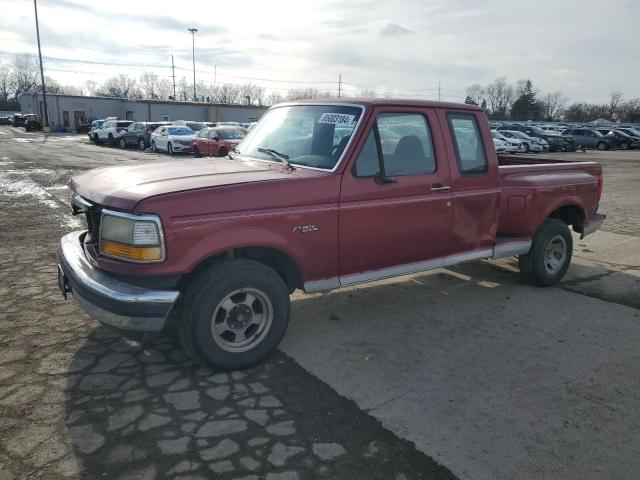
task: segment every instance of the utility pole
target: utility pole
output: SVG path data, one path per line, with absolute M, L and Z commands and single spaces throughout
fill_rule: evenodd
M 171 55 L 172 63 L 172 70 L 173 90 L 173 100 L 176 101 L 176 93 L 175 74 L 175 70 L 174 57 L 175 56 Z
M 196 84 L 195 61 L 195 33 L 199 30 L 195 28 L 188 28 L 188 29 L 192 34 L 192 49 L 193 71 L 193 102 L 197 101 L 196 90 Z
M 441 101 L 441 83 L 439 80 L 438 85 L 438 101 Z
M 339 74 L 338 89 L 338 98 L 341 98 L 341 73 Z
M 34 0 L 35 17 L 38 47 L 42 87 L 43 101 L 43 107 L 44 111 L 43 126 L 45 127 L 49 127 L 48 111 L 46 95 L 45 78 L 44 80 L 43 65 L 41 51 L 41 45 L 40 40 L 38 19 L 37 4 L 37 0 Z

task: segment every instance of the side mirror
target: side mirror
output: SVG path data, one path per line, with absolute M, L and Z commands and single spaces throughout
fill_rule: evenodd
M 218 141 L 220 140 L 220 137 L 216 137 L 218 136 L 214 137 L 213 136 L 212 140 L 217 142 Z

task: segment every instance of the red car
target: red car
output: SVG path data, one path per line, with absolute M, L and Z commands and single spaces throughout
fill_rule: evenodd
M 224 157 L 243 139 L 246 134 L 242 129 L 235 127 L 214 127 L 212 128 L 205 128 L 199 131 L 196 138 L 192 142 L 192 149 L 194 157 L 209 156 Z
M 574 244 L 570 228 L 584 237 L 599 228 L 605 217 L 597 212 L 602 190 L 602 168 L 598 163 L 502 156 L 497 158 L 486 113 L 474 105 L 406 100 L 343 99 L 289 103 L 272 107 L 227 159 L 197 159 L 102 168 L 74 175 L 70 183 L 73 213 L 87 215 L 87 229 L 67 234 L 61 239 L 58 282 L 63 296 L 72 293 L 87 312 L 107 325 L 129 330 L 158 331 L 169 325 L 176 326 L 185 351 L 198 361 L 233 370 L 257 363 L 276 347 L 287 329 L 290 313 L 290 293 L 299 288 L 310 294 L 446 266 L 469 260 L 518 256 L 522 276 L 533 285 L 548 286 L 560 281 L 570 264 Z

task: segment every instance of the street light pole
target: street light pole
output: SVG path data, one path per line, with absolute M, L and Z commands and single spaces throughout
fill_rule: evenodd
M 42 60 L 40 39 L 39 30 L 38 18 L 37 5 L 37 0 L 34 0 L 35 17 L 38 47 L 40 68 L 41 78 L 42 87 L 44 116 L 43 121 L 43 127 L 49 127 L 48 110 L 47 106 L 46 91 L 44 75 L 43 70 L 43 64 Z
M 188 29 L 192 34 L 192 49 L 193 71 L 193 98 L 194 102 L 197 101 L 196 92 L 196 85 L 195 62 L 195 33 L 199 30 L 195 28 L 188 28 Z

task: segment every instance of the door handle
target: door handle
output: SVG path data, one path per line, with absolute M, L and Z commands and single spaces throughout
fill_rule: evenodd
M 432 186 L 431 189 L 432 192 L 449 192 L 451 189 L 451 187 L 449 186 L 435 185 L 437 186 Z

